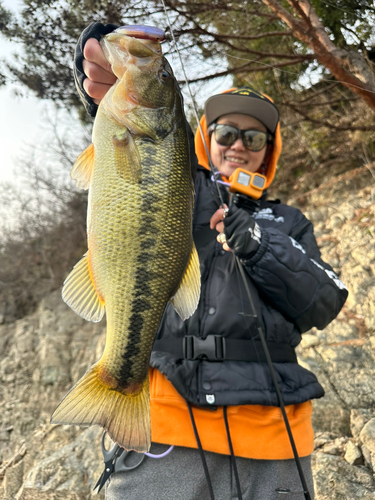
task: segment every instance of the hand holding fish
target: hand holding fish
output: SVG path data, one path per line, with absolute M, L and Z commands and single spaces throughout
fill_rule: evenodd
M 87 78 L 83 81 L 83 86 L 88 95 L 94 100 L 95 104 L 99 105 L 101 100 L 116 81 L 116 77 L 112 71 L 111 65 L 105 57 L 100 43 L 94 38 L 90 38 L 85 45 L 83 53 L 84 54 L 83 67 L 84 72 Z

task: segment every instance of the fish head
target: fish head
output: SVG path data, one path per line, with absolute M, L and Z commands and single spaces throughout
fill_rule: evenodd
M 113 71 L 118 79 L 116 87 L 109 95 L 104 106 L 108 111 L 131 130 L 133 134 L 152 136 L 155 132 L 155 127 L 166 132 L 165 127 L 171 128 L 171 117 L 177 107 L 181 107 L 181 96 L 170 65 L 163 55 L 160 42 L 158 40 L 134 38 L 125 34 L 124 30 L 119 29 L 105 36 L 101 42 L 105 56 L 111 64 Z

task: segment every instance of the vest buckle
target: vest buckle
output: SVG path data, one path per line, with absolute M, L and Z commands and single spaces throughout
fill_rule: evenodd
M 190 360 L 205 359 L 212 361 L 223 361 L 225 358 L 225 338 L 218 335 L 209 335 L 204 339 L 194 336 L 185 336 L 183 340 L 183 357 Z

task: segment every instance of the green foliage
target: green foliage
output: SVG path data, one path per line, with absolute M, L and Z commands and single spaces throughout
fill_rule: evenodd
M 287 99 L 312 75 L 316 75 L 321 69 L 308 48 L 294 37 L 286 25 L 259 0 L 233 0 L 227 3 L 220 0 L 202 0 L 198 2 L 183 0 L 166 0 L 175 33 L 192 81 L 225 72 L 232 74 L 236 85 L 251 83 L 260 89 L 267 90 L 271 95 L 282 96 L 278 101 Z M 49 99 L 67 107 L 81 107 L 73 84 L 72 59 L 76 43 L 83 29 L 92 22 L 123 24 L 152 24 L 166 28 L 166 19 L 158 0 L 64 0 L 22 0 L 23 7 L 20 15 L 16 16 L 2 7 L 0 1 L 0 31 L 3 36 L 22 45 L 23 55 L 16 61 L 7 60 L 6 67 L 14 79 L 30 89 L 41 99 Z M 374 33 L 374 9 L 372 0 L 310 0 L 333 39 L 340 46 L 350 45 L 358 49 L 365 47 L 370 48 Z M 280 5 L 292 12 L 288 1 L 280 0 Z M 198 61 L 202 61 L 203 74 L 195 69 Z M 0 70 L 0 84 L 5 82 L 5 70 Z M 174 53 L 174 48 L 170 45 L 169 51 Z
M 311 2 L 324 25 L 331 33 L 335 43 L 341 47 L 345 47 L 349 45 L 359 46 L 361 41 L 365 44 L 371 44 L 371 34 L 373 34 L 375 9 L 373 0 L 330 0 L 329 2 L 322 0 L 311 0 Z M 354 36 L 352 44 L 347 42 L 347 36 L 350 32 Z

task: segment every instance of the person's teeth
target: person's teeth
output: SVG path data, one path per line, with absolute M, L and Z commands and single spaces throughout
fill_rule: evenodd
M 227 157 L 226 156 L 226 160 L 229 161 L 236 163 L 243 164 L 245 163 L 245 161 L 237 158 Z

